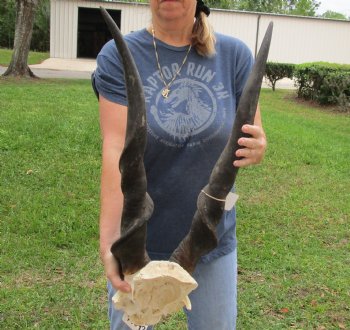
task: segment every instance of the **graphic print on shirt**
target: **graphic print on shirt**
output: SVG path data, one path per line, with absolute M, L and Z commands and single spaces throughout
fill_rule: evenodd
M 203 66 L 189 62 L 189 65 L 182 75 L 178 77 L 170 87 L 170 92 L 167 98 L 162 97 L 161 91 L 165 87 L 158 72 L 156 72 L 146 80 L 148 84 L 144 87 L 146 102 L 149 110 L 148 115 L 148 121 L 152 120 L 153 125 L 148 125 L 148 132 L 157 140 L 166 145 L 175 147 L 190 146 L 195 146 L 212 139 L 218 134 L 225 123 L 226 113 L 225 109 L 218 110 L 218 101 L 229 97 L 228 93 L 225 89 L 222 83 L 218 83 L 214 78 L 216 73 L 207 69 Z M 172 64 L 171 70 L 165 66 L 162 68 L 165 78 L 166 74 L 171 77 L 169 72 L 177 72 L 176 64 Z

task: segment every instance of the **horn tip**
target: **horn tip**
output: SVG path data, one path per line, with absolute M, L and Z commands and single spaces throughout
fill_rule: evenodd
M 274 22 L 272 21 L 271 20 L 268 26 L 268 30 L 271 31 L 271 34 L 274 26 Z

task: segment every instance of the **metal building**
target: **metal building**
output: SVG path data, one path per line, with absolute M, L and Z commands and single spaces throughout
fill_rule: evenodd
M 269 58 L 270 61 L 292 63 L 299 63 L 319 61 L 350 64 L 350 21 L 346 21 L 283 15 L 213 9 L 209 18 L 215 30 L 219 32 L 240 38 L 249 46 L 254 54 L 259 46 L 269 21 L 274 21 L 274 31 Z M 108 32 L 99 12 L 99 7 L 103 6 L 108 10 L 124 34 L 143 28 L 149 25 L 151 17 L 148 4 L 128 3 L 112 0 L 101 1 L 83 0 L 51 0 L 50 56 L 56 58 L 95 58 L 102 45 L 111 38 Z

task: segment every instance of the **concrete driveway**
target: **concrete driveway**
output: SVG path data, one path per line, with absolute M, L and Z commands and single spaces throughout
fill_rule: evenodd
M 95 70 L 96 66 L 96 60 L 90 59 L 67 59 L 49 58 L 40 64 L 34 65 L 29 65 L 34 74 L 41 78 L 55 78 L 86 79 L 90 79 L 91 73 Z M 295 88 L 293 80 L 287 79 L 281 79 L 276 84 L 276 89 L 293 89 Z M 0 76 L 6 71 L 6 67 L 0 67 Z M 270 88 L 266 83 L 264 78 L 263 82 L 262 87 Z
M 29 66 L 35 75 L 41 78 L 60 78 L 83 79 L 90 79 L 91 73 L 95 70 L 96 66 L 96 61 L 89 59 L 65 59 L 49 58 L 40 64 L 34 65 Z M 0 66 L 0 76 L 6 71 L 6 67 Z

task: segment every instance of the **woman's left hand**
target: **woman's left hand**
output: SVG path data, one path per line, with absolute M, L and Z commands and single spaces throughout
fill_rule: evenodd
M 244 125 L 242 128 L 242 132 L 249 134 L 252 137 L 243 137 L 238 140 L 238 144 L 243 147 L 236 151 L 236 157 L 243 157 L 242 159 L 234 161 L 233 165 L 236 167 L 245 167 L 254 164 L 260 163 L 263 159 L 265 152 L 267 144 L 266 136 L 263 129 L 260 125 Z

